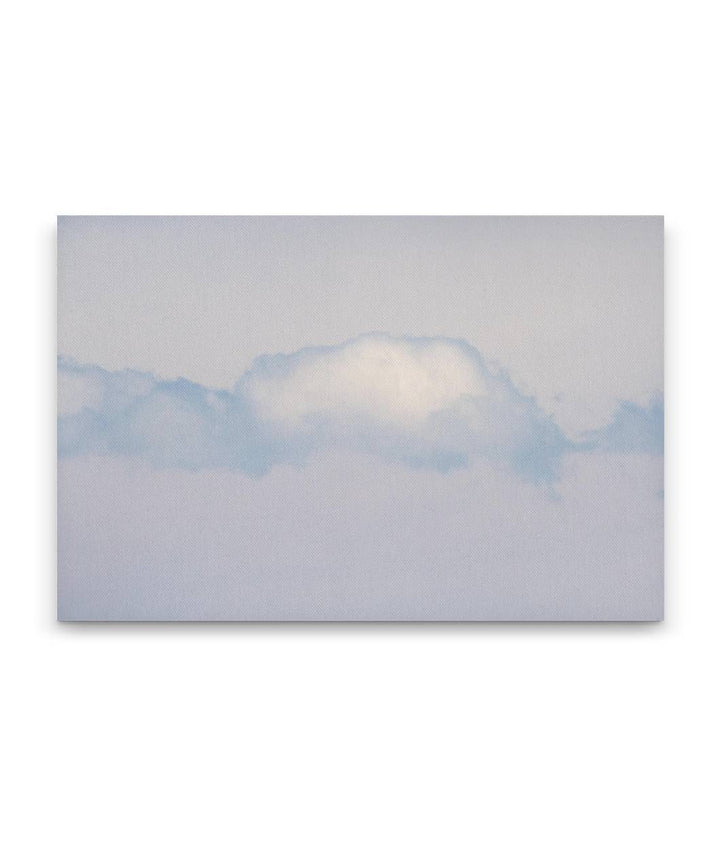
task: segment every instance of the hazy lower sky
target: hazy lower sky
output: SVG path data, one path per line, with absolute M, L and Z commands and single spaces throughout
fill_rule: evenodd
M 314 619 L 647 620 L 662 617 L 663 486 L 663 218 L 322 217 L 214 218 L 61 217 L 58 224 L 59 456 L 59 615 L 69 619 Z

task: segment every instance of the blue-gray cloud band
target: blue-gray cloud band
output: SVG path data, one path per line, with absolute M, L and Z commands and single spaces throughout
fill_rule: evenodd
M 483 457 L 510 468 L 532 481 L 554 481 L 563 454 L 573 449 L 662 453 L 663 402 L 658 398 L 647 408 L 623 402 L 610 426 L 588 433 L 580 444 L 572 443 L 533 399 L 520 393 L 503 370 L 489 367 L 476 349 L 460 340 L 367 334 L 336 346 L 309 348 L 294 353 L 259 357 L 231 391 L 207 388 L 184 379 L 169 381 L 131 370 L 111 372 L 94 365 L 78 365 L 61 357 L 58 362 L 59 388 L 58 450 L 60 455 L 95 454 L 137 456 L 157 466 L 193 469 L 224 467 L 260 477 L 278 463 L 301 464 L 316 451 L 335 448 L 363 451 L 413 467 L 447 470 L 467 466 L 473 457 Z

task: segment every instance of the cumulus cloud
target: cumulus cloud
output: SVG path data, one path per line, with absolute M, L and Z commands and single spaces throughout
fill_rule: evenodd
M 522 395 L 504 371 L 488 366 L 478 351 L 460 339 L 396 337 L 373 332 L 335 346 L 307 348 L 294 353 L 259 356 L 231 391 L 208 388 L 183 379 L 168 381 L 135 371 L 109 372 L 97 366 L 79 365 L 59 359 L 59 452 L 65 455 L 88 453 L 139 456 L 158 466 L 186 468 L 229 468 L 260 476 L 279 463 L 301 464 L 315 452 L 326 449 L 361 451 L 410 466 L 444 471 L 466 465 L 476 456 L 513 469 L 531 481 L 553 481 L 562 455 L 574 446 L 532 398 Z M 589 439 L 585 445 L 610 448 L 633 433 L 626 425 Z M 631 422 L 635 414 L 629 411 L 623 416 Z
M 236 387 L 253 401 L 262 417 L 293 430 L 301 428 L 322 414 L 336 421 L 343 419 L 368 421 L 388 427 L 407 429 L 421 425 L 431 414 L 452 408 L 460 399 L 481 397 L 487 395 L 487 383 L 478 356 L 460 343 L 441 339 L 407 340 L 374 334 L 360 337 L 339 347 L 305 349 L 294 354 L 264 357 L 256 361 L 253 368 Z

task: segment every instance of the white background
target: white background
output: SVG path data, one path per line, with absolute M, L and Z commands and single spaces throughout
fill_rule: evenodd
M 708 854 L 717 852 L 718 693 L 717 424 L 718 233 L 717 30 L 712 4 L 695 2 L 303 3 L 14 3 L 4 11 L 2 33 L 2 213 L 4 442 L 2 616 L 2 851 L 11 854 L 470 854 Z M 54 214 L 59 213 L 665 213 L 667 233 L 667 621 L 647 626 L 62 626 L 54 623 Z

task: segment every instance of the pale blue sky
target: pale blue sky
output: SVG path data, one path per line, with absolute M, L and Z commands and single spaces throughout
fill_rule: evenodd
M 621 399 L 644 404 L 662 387 L 663 321 L 663 223 L 661 217 L 387 217 L 165 218 L 65 217 L 59 219 L 59 304 L 58 349 L 62 355 L 113 370 L 138 369 L 169 379 L 181 376 L 206 386 L 230 388 L 260 353 L 290 353 L 309 346 L 335 345 L 363 333 L 379 331 L 398 336 L 461 338 L 507 371 L 520 391 L 533 396 L 572 435 L 607 422 Z

